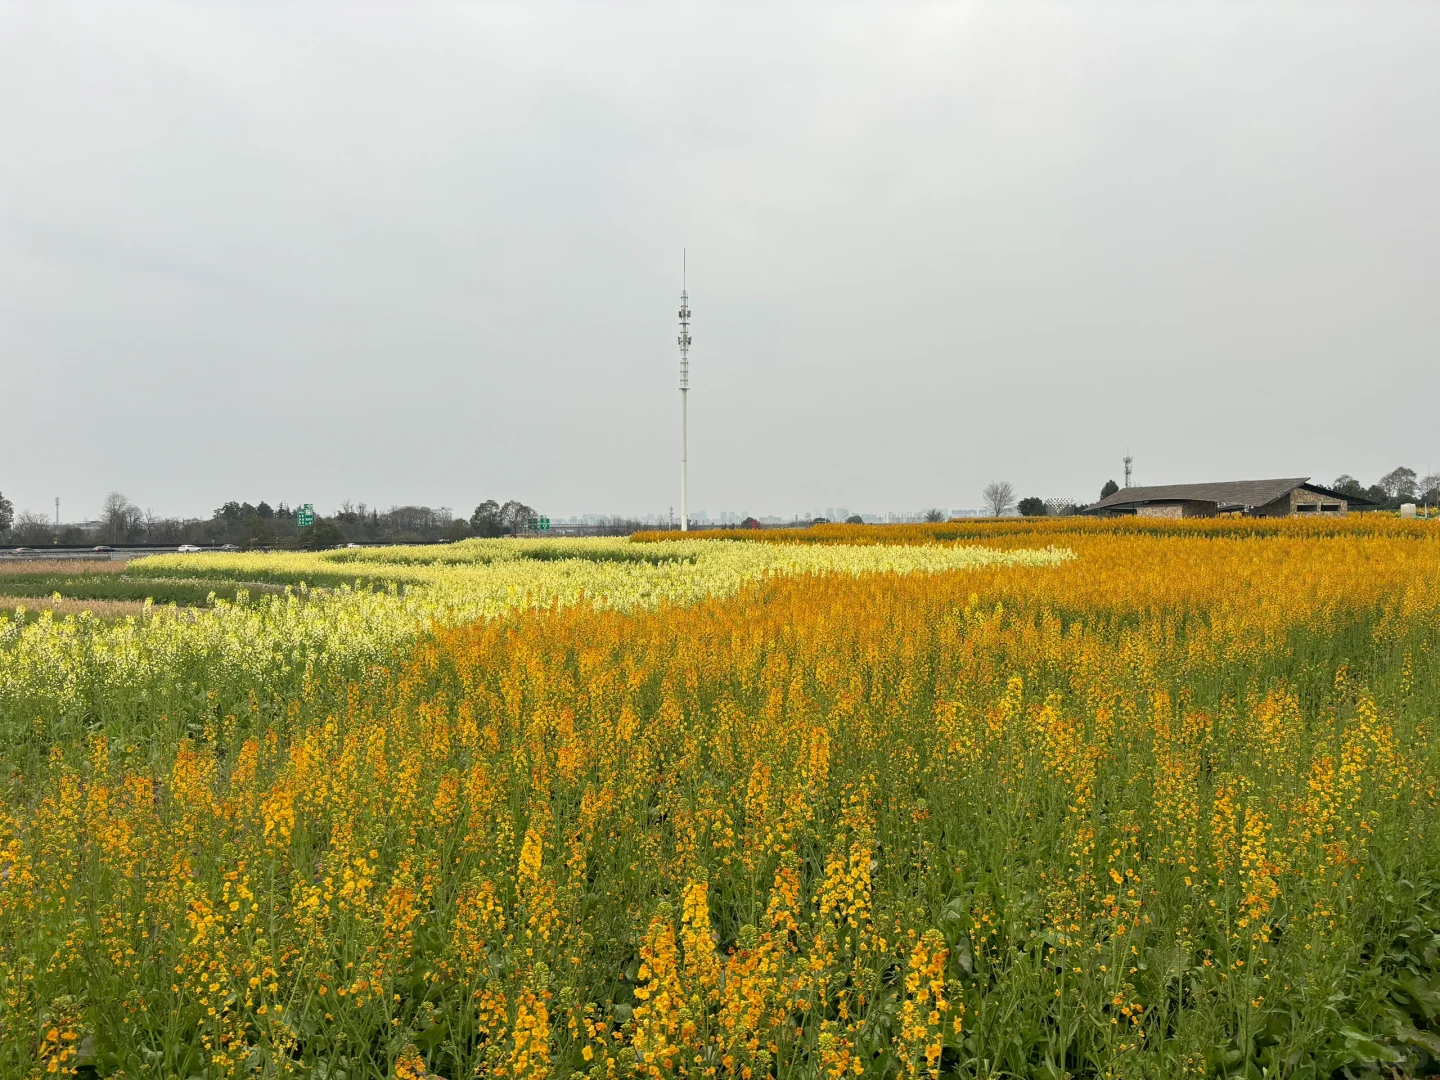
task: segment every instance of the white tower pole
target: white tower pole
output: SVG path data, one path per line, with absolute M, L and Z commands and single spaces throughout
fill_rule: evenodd
M 682 415 L 682 447 L 681 470 L 681 531 L 688 531 L 688 404 L 687 400 L 688 388 L 681 388 Z
M 682 251 L 682 294 L 679 312 L 680 332 L 678 339 L 681 359 L 680 370 L 680 390 L 682 410 L 681 498 L 680 530 L 688 532 L 688 399 L 689 379 L 688 350 L 692 340 L 689 331 L 690 314 L 686 276 L 686 256 Z

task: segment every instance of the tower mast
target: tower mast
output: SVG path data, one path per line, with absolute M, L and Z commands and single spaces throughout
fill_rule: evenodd
M 680 531 L 688 531 L 688 405 L 689 371 L 688 352 L 692 339 L 689 331 L 690 309 L 688 301 L 686 255 L 682 249 L 682 292 L 679 313 L 680 333 L 678 339 L 680 350 L 680 386 L 682 421 L 681 485 L 681 506 Z

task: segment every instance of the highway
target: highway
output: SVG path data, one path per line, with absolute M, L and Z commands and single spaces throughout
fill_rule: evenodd
M 95 551 L 92 546 L 64 546 L 53 545 L 34 548 L 0 548 L 0 561 L 43 560 L 128 560 L 147 555 L 176 552 L 179 545 L 153 546 L 115 546 L 110 551 Z M 223 550 L 205 548 L 200 550 Z

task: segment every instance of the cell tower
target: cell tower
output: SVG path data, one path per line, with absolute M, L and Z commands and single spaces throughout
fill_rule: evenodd
M 678 339 L 680 350 L 680 390 L 682 413 L 681 497 L 680 531 L 688 531 L 688 406 L 689 372 L 688 351 L 692 340 L 689 330 L 691 312 L 688 301 L 686 254 L 682 249 L 682 292 L 679 313 L 680 333 Z
M 1131 487 L 1132 468 L 1133 464 L 1133 458 L 1128 451 L 1123 459 L 1125 481 L 1124 486 L 1127 489 Z

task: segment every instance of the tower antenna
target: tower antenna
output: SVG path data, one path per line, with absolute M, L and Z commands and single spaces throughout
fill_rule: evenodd
M 681 504 L 680 531 L 688 531 L 688 407 L 689 371 L 688 351 L 692 340 L 689 330 L 691 312 L 688 301 L 688 281 L 687 252 L 682 248 L 682 292 L 679 313 L 680 333 L 678 339 L 680 350 L 680 388 L 682 419 L 681 489 Z
M 1127 448 L 1127 452 L 1123 459 L 1125 482 L 1124 486 L 1128 489 L 1131 485 L 1133 459 Z

